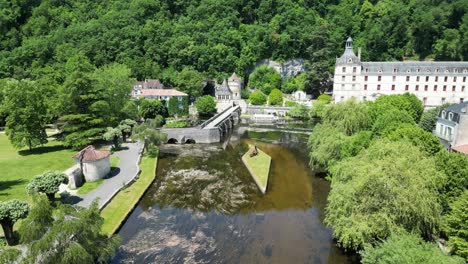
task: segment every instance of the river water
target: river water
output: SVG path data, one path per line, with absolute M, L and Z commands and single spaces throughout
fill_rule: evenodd
M 349 259 L 333 244 L 332 231 L 323 225 L 324 209 L 329 189 L 329 183 L 313 175 L 307 165 L 307 139 L 305 135 L 275 131 L 255 132 L 244 128 L 233 134 L 229 144 L 195 145 L 166 145 L 161 147 L 156 180 L 119 232 L 124 240 L 113 263 L 350 263 Z M 267 194 L 262 195 L 241 160 L 241 156 L 247 151 L 248 144 L 255 144 L 273 158 Z

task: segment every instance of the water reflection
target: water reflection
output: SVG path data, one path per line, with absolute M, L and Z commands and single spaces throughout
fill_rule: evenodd
M 328 183 L 323 180 L 312 176 L 307 166 L 306 138 L 298 135 L 273 132 L 269 134 L 247 131 L 240 135 L 236 135 L 224 151 L 220 145 L 172 145 L 162 148 L 158 165 L 157 180 L 120 231 L 124 241 L 114 262 L 133 263 L 347 263 L 347 258 L 341 254 L 333 244 L 330 230 L 322 225 L 322 214 L 329 188 Z M 255 144 L 273 158 L 268 190 L 265 196 L 260 193 L 241 161 L 241 156 L 247 149 L 247 144 Z M 262 137 L 269 142 L 260 141 Z

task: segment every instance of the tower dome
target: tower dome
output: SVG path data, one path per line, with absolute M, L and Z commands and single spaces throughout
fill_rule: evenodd
M 348 37 L 347 41 L 346 39 L 345 50 L 343 54 L 340 58 L 337 59 L 336 64 L 341 64 L 339 65 L 346 64 L 356 64 L 360 63 L 360 60 L 358 56 L 356 56 L 353 50 L 353 39 L 350 37 Z

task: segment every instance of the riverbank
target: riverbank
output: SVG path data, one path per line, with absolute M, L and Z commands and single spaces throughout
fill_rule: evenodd
M 248 151 L 242 156 L 242 160 L 245 165 L 255 181 L 261 192 L 265 194 L 267 189 L 269 174 L 271 162 L 271 157 L 261 150 L 259 149 L 254 146 L 250 145 Z M 258 154 L 252 157 L 249 155 L 253 152 L 255 148 L 257 149 Z
M 114 234 L 126 220 L 128 216 L 133 210 L 140 200 L 146 191 L 151 185 L 155 179 L 158 159 L 157 157 L 153 158 L 148 156 L 143 156 L 141 160 L 140 167 L 141 173 L 131 185 L 121 190 L 104 208 L 101 212 L 101 216 L 105 219 L 102 228 L 103 233 L 108 234 L 109 236 Z

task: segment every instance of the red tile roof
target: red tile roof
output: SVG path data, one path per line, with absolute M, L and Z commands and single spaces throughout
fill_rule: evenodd
M 140 96 L 188 96 L 187 94 L 174 89 L 142 89 L 141 92 Z
M 468 144 L 464 144 L 466 145 L 461 145 L 454 147 L 452 147 L 452 150 L 468 155 Z
M 110 156 L 110 152 L 109 151 L 97 150 L 91 144 L 73 156 L 74 159 L 77 159 L 82 161 L 83 162 L 92 162 L 100 160 L 106 158 Z

